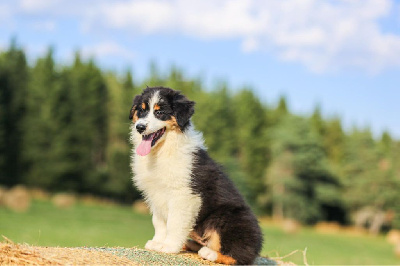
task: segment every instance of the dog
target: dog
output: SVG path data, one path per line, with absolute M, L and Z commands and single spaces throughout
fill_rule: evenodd
M 203 259 L 224 264 L 252 264 L 260 252 L 263 240 L 261 231 L 257 219 L 238 191 L 219 165 L 209 157 L 201 133 L 195 130 L 190 119 L 194 113 L 194 103 L 178 91 L 164 87 L 147 87 L 142 93 L 134 98 L 129 118 L 132 122 L 130 130 L 130 140 L 134 146 L 131 163 L 134 183 L 143 194 L 152 214 L 152 221 L 155 231 L 154 237 L 146 243 L 145 249 L 168 253 L 179 253 L 182 249 L 197 252 Z

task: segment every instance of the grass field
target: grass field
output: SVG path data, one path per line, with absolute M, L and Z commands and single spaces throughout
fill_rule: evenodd
M 136 213 L 129 207 L 113 206 L 93 206 L 77 205 L 69 209 L 58 209 L 49 202 L 35 201 L 29 211 L 25 213 L 17 213 L 0 207 L 0 234 L 5 236 L 17 243 L 26 243 L 41 246 L 59 246 L 64 247 L 85 246 L 89 247 L 108 246 L 130 247 L 135 246 L 143 247 L 146 241 L 152 237 L 153 231 L 150 216 Z M 279 227 L 271 225 L 263 225 L 265 240 L 262 255 L 267 255 L 271 257 L 281 257 L 295 250 L 303 250 L 307 247 L 307 260 L 309 264 L 400 264 L 400 260 L 394 256 L 393 247 L 385 241 L 383 236 L 378 237 L 323 234 L 318 233 L 310 228 L 305 228 L 295 235 L 286 234 Z M 303 255 L 301 251 L 285 259 L 299 264 L 303 264 Z

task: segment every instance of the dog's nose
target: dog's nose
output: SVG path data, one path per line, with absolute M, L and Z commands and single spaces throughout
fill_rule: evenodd
M 146 130 L 146 125 L 142 124 L 137 124 L 136 127 L 137 131 L 141 134 L 142 133 Z

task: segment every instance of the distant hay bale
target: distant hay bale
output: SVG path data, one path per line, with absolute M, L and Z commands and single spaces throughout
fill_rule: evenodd
M 14 211 L 19 212 L 24 212 L 28 210 L 30 206 L 31 202 L 31 197 L 26 187 L 21 185 L 18 185 L 9 190 L 4 194 L 3 199 L 4 205 L 8 208 Z
M 79 201 L 85 205 L 92 206 L 96 205 L 107 206 L 115 206 L 119 205 L 115 201 L 111 199 L 103 198 L 89 194 L 85 194 L 81 196 L 80 195 Z
M 393 230 L 390 230 L 386 236 L 386 241 L 389 243 L 396 245 L 396 244 L 400 244 L 400 230 L 396 230 L 392 229 Z
M 49 200 L 51 196 L 50 195 L 49 193 L 44 190 L 40 188 L 31 188 L 30 191 L 30 193 L 33 199 L 44 200 Z
M 395 245 L 394 252 L 396 256 L 400 258 L 400 243 L 397 243 L 397 245 Z
M 142 200 L 136 200 L 133 204 L 133 210 L 139 213 L 144 214 L 149 214 L 150 212 L 150 211 L 147 204 Z
M 317 232 L 326 233 L 336 233 L 340 231 L 341 229 L 341 227 L 339 223 L 335 222 L 318 222 L 314 227 Z
M 86 205 L 91 205 L 89 206 L 96 205 L 100 204 L 100 200 L 96 197 L 90 194 L 85 194 L 81 196 L 80 197 L 80 202 Z
M 291 219 L 285 219 L 282 224 L 282 229 L 283 227 L 284 232 L 291 234 L 295 234 L 296 233 L 300 230 L 301 226 L 300 223 L 295 220 Z
M 5 205 L 4 201 L 4 197 L 7 191 L 7 189 L 5 187 L 1 186 L 0 187 L 0 207 Z
M 56 207 L 61 208 L 63 209 L 72 207 L 76 202 L 76 196 L 72 194 L 68 193 L 56 193 L 52 198 L 52 202 Z

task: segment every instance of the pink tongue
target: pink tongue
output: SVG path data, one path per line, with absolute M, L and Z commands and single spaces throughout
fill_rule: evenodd
M 145 140 L 144 138 L 138 147 L 137 146 L 136 152 L 141 156 L 145 156 L 150 153 L 151 149 L 151 143 L 153 139 L 153 136 Z

